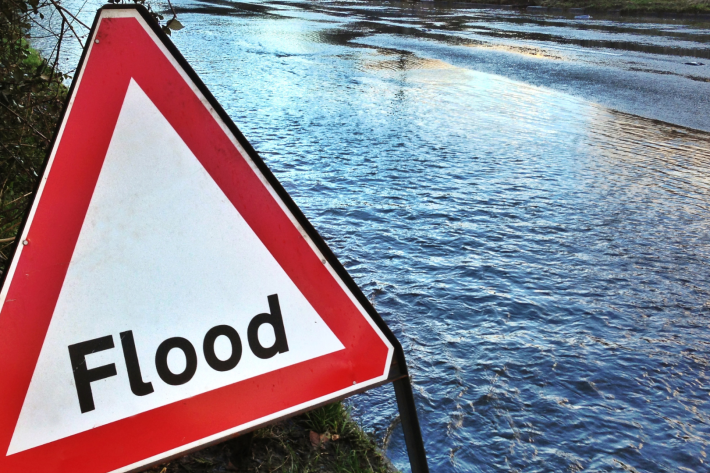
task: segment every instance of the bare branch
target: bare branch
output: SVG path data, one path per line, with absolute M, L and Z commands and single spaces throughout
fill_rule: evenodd
M 172 4 L 170 0 L 167 0 L 169 6 L 173 14 L 173 18 L 177 18 L 177 15 Z
M 51 74 L 50 83 L 54 78 L 54 74 L 57 69 L 59 61 L 61 45 L 63 40 L 64 34 L 64 29 L 65 21 L 63 17 L 62 20 L 59 37 L 55 46 L 56 48 L 56 55 L 54 65 L 52 69 Z
M 4 104 L 0 103 L 1 106 L 10 112 L 29 126 L 33 131 L 47 142 L 47 144 L 49 143 L 49 139 L 46 137 L 39 131 L 30 123 L 14 111 L 6 106 Z
M 35 18 L 31 17 L 28 19 L 37 27 L 49 33 L 49 35 L 45 36 L 31 35 L 35 39 L 42 39 L 52 37 L 57 37 L 57 33 L 54 32 L 38 21 Z
M 60 8 L 70 16 L 82 26 L 88 30 L 91 28 L 82 22 L 74 15 L 67 9 L 63 6 L 59 4 L 55 4 L 58 8 Z M 53 2 L 53 5 L 55 1 L 49 0 Z
M 55 0 L 49 0 L 55 7 L 58 12 L 67 23 L 68 26 L 83 49 L 84 45 L 79 36 L 74 29 L 71 23 L 72 22 L 69 22 L 64 14 L 63 9 L 57 4 Z

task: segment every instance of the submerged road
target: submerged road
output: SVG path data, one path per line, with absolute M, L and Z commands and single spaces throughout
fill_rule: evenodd
M 365 2 L 291 2 L 243 3 L 226 1 L 195 2 L 182 8 L 183 12 L 201 12 L 219 15 L 263 14 L 310 19 L 332 24 L 332 29 L 325 31 L 321 40 L 340 44 L 355 43 L 402 53 L 402 69 L 419 58 L 440 60 L 457 67 L 499 75 L 530 84 L 555 89 L 624 112 L 703 130 L 710 131 L 710 23 L 706 20 L 603 17 L 581 20 L 557 14 L 531 14 L 518 11 L 472 8 L 461 4 L 409 3 L 388 2 L 376 5 Z

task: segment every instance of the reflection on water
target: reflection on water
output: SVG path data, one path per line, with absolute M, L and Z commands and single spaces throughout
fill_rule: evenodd
M 565 94 L 422 57 L 401 49 L 369 46 L 350 41 L 368 34 L 367 11 L 381 11 L 379 5 L 351 4 L 347 14 L 337 14 L 336 4 L 290 6 L 286 3 L 252 4 L 216 2 L 179 5 L 186 28 L 174 40 L 402 340 L 411 368 L 432 471 L 705 471 L 709 441 L 710 279 L 710 135 L 617 112 Z M 397 466 L 408 468 L 391 388 L 383 387 L 353 399 L 354 414 L 379 437 Z M 417 21 L 417 12 L 403 9 L 401 17 Z M 408 30 L 400 24 L 387 34 L 406 35 Z M 569 35 L 583 36 L 590 30 L 567 28 Z
M 383 49 L 377 52 L 385 58 L 379 60 L 377 59 L 368 58 L 359 64 L 359 68 L 368 71 L 401 72 L 416 69 L 446 69 L 454 67 L 440 60 L 421 58 L 411 53 L 400 51 L 391 51 Z
M 702 36 L 695 36 L 674 32 L 663 32 L 657 36 L 654 31 L 654 42 L 641 41 L 632 33 L 624 35 L 624 29 L 614 29 L 612 34 L 605 35 L 600 32 L 605 29 L 595 28 L 593 32 L 593 36 L 582 34 L 585 30 L 576 28 L 572 31 L 539 32 L 539 24 L 533 24 L 533 28 L 520 28 L 511 29 L 509 25 L 504 32 L 494 27 L 478 26 L 476 33 L 491 37 L 529 41 L 540 41 L 581 46 L 587 48 L 600 48 L 615 49 L 676 56 L 688 56 L 704 58 L 710 58 L 710 47 L 698 47 L 698 41 L 703 43 L 709 39 Z M 662 41 L 667 38 L 673 41 Z M 560 24 L 557 29 L 562 29 Z M 543 26 L 551 26 L 544 23 Z M 649 34 L 648 30 L 643 33 Z
M 542 48 L 526 46 L 502 44 L 481 43 L 470 45 L 472 47 L 477 47 L 495 50 L 512 53 L 539 59 L 544 59 L 561 60 L 566 58 L 558 52 L 550 52 Z

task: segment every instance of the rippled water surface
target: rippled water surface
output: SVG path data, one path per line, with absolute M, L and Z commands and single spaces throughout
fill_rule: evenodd
M 708 29 L 694 24 L 641 22 L 631 25 L 612 20 L 577 25 L 567 19 L 539 18 L 508 12 L 444 10 L 426 13 L 389 3 L 249 3 L 177 1 L 186 29 L 174 35 L 174 41 L 340 258 L 402 342 L 410 364 L 430 466 L 434 472 L 553 471 L 708 471 L 710 368 L 710 134 L 612 110 L 545 81 L 548 76 L 530 69 L 531 80 L 476 66 L 492 59 L 431 52 L 453 47 L 535 59 L 543 70 L 554 61 L 619 69 L 672 63 L 679 96 L 691 86 L 701 102 L 710 89 L 707 69 L 683 64 L 708 58 Z M 377 436 L 398 468 L 409 468 L 391 387 L 383 387 L 352 399 L 354 414 Z M 508 38 L 495 43 L 463 44 L 474 36 Z M 409 28 L 426 29 L 433 37 L 414 36 Z M 702 125 L 707 108 L 691 113 Z M 633 103 L 620 92 L 619 103 Z

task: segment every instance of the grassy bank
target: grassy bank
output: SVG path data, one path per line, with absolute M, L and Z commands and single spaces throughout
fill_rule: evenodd
M 28 207 L 68 90 L 61 84 L 64 77 L 28 45 L 25 33 L 29 29 L 27 7 L 23 0 L 3 0 L 0 5 L 0 273 L 4 272 L 9 262 L 10 251 Z M 392 471 L 388 461 L 382 456 L 373 440 L 353 421 L 341 403 L 335 403 L 186 456 L 149 470 L 154 473 L 183 472 L 265 471 L 272 472 L 312 472 L 321 471 L 351 473 Z
M 671 15 L 675 14 L 692 15 L 710 15 L 710 0 L 441 0 L 462 3 L 509 5 L 517 7 L 538 6 L 552 8 L 568 9 L 572 8 L 579 9 L 584 9 L 585 13 L 597 12 L 602 13 L 612 12 L 624 15 Z
M 345 407 L 340 403 L 334 403 L 313 411 L 203 450 L 148 470 L 149 473 L 173 473 L 184 472 L 207 473 L 227 471 L 252 472 L 321 472 L 344 473 L 374 472 L 383 473 L 395 471 L 379 451 L 371 438 L 364 433 L 356 423 L 352 421 Z

